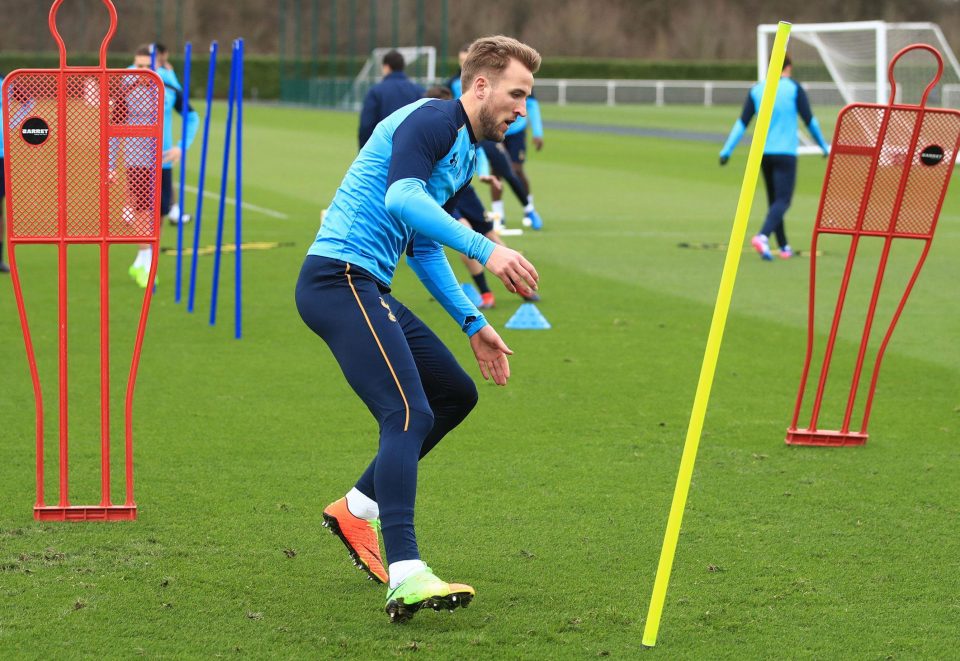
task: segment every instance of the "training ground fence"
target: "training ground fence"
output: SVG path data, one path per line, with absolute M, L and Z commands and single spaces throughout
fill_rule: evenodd
M 561 105 L 576 104 L 589 104 L 609 106 L 630 105 L 666 106 L 671 105 L 720 106 L 741 105 L 755 81 L 654 80 L 564 79 L 536 78 L 535 94 L 542 103 Z M 285 79 L 282 89 L 282 101 L 319 107 L 358 110 L 367 91 L 377 80 L 373 78 L 331 78 L 319 76 L 314 78 Z M 836 84 L 824 81 L 802 82 L 812 105 L 839 107 L 845 105 L 844 98 Z M 944 107 L 960 107 L 960 85 L 946 84 L 935 89 L 929 105 Z M 413 77 L 425 87 L 446 81 L 427 77 Z M 862 83 L 863 95 L 870 95 L 872 91 L 870 83 Z

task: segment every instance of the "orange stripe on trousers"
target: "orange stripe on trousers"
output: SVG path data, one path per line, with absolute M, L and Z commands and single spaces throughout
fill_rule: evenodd
M 370 330 L 378 346 L 398 389 L 405 406 L 406 417 L 403 432 L 408 430 L 410 415 L 410 409 L 404 392 L 397 376 L 384 348 L 362 304 L 357 291 L 353 284 L 352 279 L 349 273 L 350 264 L 347 264 L 345 274 L 354 296 Z

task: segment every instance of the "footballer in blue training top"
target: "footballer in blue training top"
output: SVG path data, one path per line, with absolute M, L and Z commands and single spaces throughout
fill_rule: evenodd
M 296 288 L 296 303 L 303 320 L 330 348 L 348 382 L 376 419 L 380 430 L 377 454 L 350 492 L 324 509 L 324 524 L 341 538 L 355 562 L 374 580 L 389 584 L 385 609 L 394 623 L 407 620 L 423 607 L 451 609 L 468 604 L 476 593 L 471 586 L 441 581 L 421 559 L 413 526 L 418 461 L 467 416 L 478 400 L 477 386 L 431 330 L 391 294 L 391 283 L 401 255 L 467 336 L 483 377 L 505 386 L 510 374 L 507 356 L 512 353 L 485 318 L 460 289 L 443 251 L 446 245 L 482 263 L 513 292 L 529 293 L 537 288 L 538 273 L 525 258 L 458 223 L 446 210 L 455 207 L 457 193 L 469 183 L 475 171 L 477 143 L 482 140 L 502 141 L 510 125 L 524 115 L 540 59 L 538 52 L 510 37 L 496 36 L 474 41 L 463 69 L 463 97 L 453 100 L 422 99 L 401 108 L 378 124 L 341 182 L 302 268 Z M 379 544 L 381 530 L 388 563 L 382 561 Z
M 526 182 L 517 173 L 512 166 L 506 149 L 499 148 L 494 142 L 504 143 L 518 129 L 518 125 L 525 129 L 527 116 L 520 116 L 508 129 L 504 140 L 493 141 L 485 140 L 480 143 L 478 173 L 482 176 L 494 175 L 498 178 L 505 180 L 517 198 L 524 210 L 524 224 L 536 230 L 542 229 L 542 220 L 536 210 Z M 502 222 L 506 221 L 505 208 L 502 198 L 502 191 L 495 188 L 492 193 L 491 210 Z M 447 85 L 452 91 L 454 98 L 460 97 L 463 92 L 460 71 L 447 81 Z M 527 101 L 527 109 L 533 121 L 535 112 L 542 138 L 542 124 L 539 118 L 539 105 L 533 97 L 531 89 L 531 95 Z M 459 51 L 458 55 L 462 69 L 469 50 L 469 45 L 464 45 Z
M 788 55 L 785 59 L 776 95 L 761 166 L 768 197 L 769 209 L 760 232 L 750 241 L 763 260 L 769 261 L 773 259 L 769 246 L 769 234 L 775 234 L 780 248 L 779 257 L 786 259 L 792 257 L 793 253 L 786 236 L 784 215 L 791 204 L 796 178 L 798 143 L 798 116 L 802 119 L 824 154 L 828 154 L 828 147 L 820 129 L 818 121 L 813 115 L 807 96 L 802 86 L 792 79 L 792 64 Z M 720 164 L 725 165 L 745 132 L 747 126 L 760 106 L 764 85 L 762 81 L 752 87 L 746 98 L 741 116 L 735 123 L 720 153 Z
M 157 72 L 163 84 L 163 130 L 160 214 L 162 218 L 169 214 L 173 197 L 172 166 L 183 158 L 180 140 L 173 140 L 173 112 L 180 114 L 186 125 L 188 149 L 196 136 L 200 117 L 188 101 L 185 116 L 183 105 L 184 92 L 173 71 L 161 66 Z M 143 138 L 110 138 L 110 167 L 112 172 L 122 143 L 125 143 L 124 157 L 128 171 L 142 170 L 142 176 L 128 178 L 132 185 L 130 203 L 132 207 L 125 215 L 137 216 L 146 213 L 148 217 L 153 204 L 148 195 L 149 191 L 138 186 L 137 181 L 152 180 L 153 163 L 149 139 Z M 154 122 L 150 108 L 150 89 L 131 84 L 113 110 L 119 122 L 129 124 Z M 143 288 L 148 287 L 153 254 L 149 244 L 141 244 L 133 264 L 128 269 L 129 275 Z M 135 53 L 131 69 L 149 69 L 151 65 L 150 46 L 141 46 Z M 150 226 L 151 220 L 137 220 L 138 226 Z

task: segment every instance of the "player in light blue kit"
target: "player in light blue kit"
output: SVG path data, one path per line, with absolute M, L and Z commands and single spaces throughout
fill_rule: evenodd
M 0 136 L 0 273 L 9 273 L 10 267 L 3 261 L 3 248 L 6 235 L 5 230 L 5 178 L 3 173 L 4 159 L 4 140 Z M 3 111 L 3 98 L 0 94 L 0 117 L 2 117 Z M 2 86 L 4 77 L 0 73 L 0 89 Z
M 163 110 L 163 132 L 161 184 L 161 219 L 170 213 L 173 194 L 172 167 L 183 158 L 179 140 L 175 142 L 173 138 L 173 110 L 182 115 L 182 97 L 184 93 L 172 70 L 160 67 L 158 73 L 164 85 Z M 119 104 L 112 109 L 121 123 L 128 123 L 131 114 L 142 113 L 150 104 L 137 97 L 143 93 L 134 86 L 124 92 Z M 140 287 L 147 287 L 153 255 L 149 244 L 142 244 L 139 248 L 135 261 L 127 270 Z M 151 177 L 153 164 L 143 157 L 150 149 L 135 149 L 129 148 L 124 150 L 127 168 L 142 172 L 142 177 Z M 152 209 L 152 202 L 141 189 L 132 192 L 129 210 L 124 213 L 132 216 L 147 213 Z M 187 103 L 187 115 L 181 119 L 187 123 L 187 148 L 192 144 L 199 125 L 198 113 Z M 149 69 L 151 65 L 150 46 L 142 46 L 136 50 L 133 63 L 129 68 Z M 111 172 L 119 149 L 125 141 L 131 148 L 136 141 L 143 141 L 145 138 L 111 138 L 110 143 Z M 143 123 L 152 123 L 152 119 L 147 115 Z M 131 162 L 129 153 L 136 154 Z
M 543 224 L 524 181 L 520 179 L 511 165 L 509 156 L 503 144 L 488 140 L 480 142 L 478 172 L 483 176 L 492 175 L 505 181 L 523 207 L 524 213 L 524 225 L 537 230 L 541 230 Z M 505 207 L 502 198 L 502 187 L 491 189 L 491 210 L 501 223 L 506 223 Z M 461 73 L 457 72 L 446 82 L 452 92 L 455 99 L 462 95 Z M 458 56 L 461 68 L 467 56 L 469 43 L 460 49 Z M 528 112 L 539 112 L 539 108 L 534 99 L 529 98 Z M 526 117 L 519 117 L 517 122 L 526 122 Z
M 769 245 L 769 234 L 776 233 L 782 259 L 790 258 L 794 253 L 788 243 L 784 227 L 784 216 L 791 203 L 796 179 L 798 140 L 798 116 L 802 118 L 808 130 L 826 156 L 828 149 L 817 120 L 813 115 L 804 89 L 792 79 L 792 65 L 789 56 L 785 58 L 761 165 L 768 198 L 769 209 L 760 233 L 753 237 L 751 243 L 763 260 L 773 260 Z M 746 98 L 741 117 L 735 123 L 727 140 L 720 153 L 720 164 L 725 165 L 760 105 L 764 86 L 762 81 L 752 87 Z
M 0 273 L 9 273 L 10 267 L 3 259 L 4 242 L 6 237 L 5 218 L 5 178 L 3 173 L 5 152 L 4 151 L 4 140 L 0 136 Z M 34 106 L 34 101 L 29 97 L 18 102 L 10 110 L 9 128 L 11 129 L 18 126 L 30 116 L 30 112 Z M 0 117 L 3 117 L 3 98 L 0 94 Z M 4 76 L 0 73 L 0 88 L 2 88 Z M 11 97 L 19 97 L 11 89 Z
M 539 216 L 534 211 L 532 190 L 524 169 L 527 154 L 526 137 L 526 130 L 529 124 L 534 146 L 537 152 L 542 150 L 544 143 L 543 137 L 544 133 L 540 105 L 535 96 L 531 94 L 527 103 L 528 118 L 520 118 L 508 129 L 503 145 L 505 150 L 509 156 L 513 171 L 516 176 L 523 184 L 527 191 L 527 202 L 523 224 L 532 228 L 535 222 L 540 224 Z
M 183 85 L 181 84 L 173 66 L 169 61 L 169 50 L 163 43 L 157 42 L 153 44 L 155 55 L 155 70 L 164 82 L 165 85 L 169 85 L 179 90 L 183 90 Z M 168 215 L 166 214 L 170 224 L 187 223 L 191 220 L 191 216 L 182 209 L 177 199 L 171 183 L 170 198 L 171 202 Z M 189 89 L 185 92 L 189 95 Z
M 483 377 L 505 386 L 510 375 L 507 346 L 458 285 L 443 250 L 444 244 L 483 263 L 511 292 L 536 290 L 539 275 L 523 256 L 465 227 L 450 216 L 458 191 L 468 185 L 474 173 L 477 142 L 485 139 L 501 141 L 510 124 L 526 113 L 526 104 L 541 57 L 535 50 L 509 37 L 483 37 L 472 44 L 462 76 L 465 92 L 460 100 L 421 99 L 400 109 L 379 123 L 343 178 L 302 268 L 295 292 L 298 309 L 305 322 L 330 348 L 351 386 L 376 418 L 380 431 L 378 452 L 353 489 L 323 510 L 325 523 L 341 538 L 356 563 L 376 580 L 389 583 L 386 610 L 393 622 L 404 622 L 423 607 L 451 609 L 469 604 L 475 593 L 471 586 L 440 581 L 420 558 L 414 528 L 417 462 L 465 418 L 478 401 L 474 382 L 430 329 L 389 292 L 399 258 L 405 253 L 409 265 L 467 336 Z M 378 532 L 381 528 L 389 567 L 386 571 L 380 553 Z

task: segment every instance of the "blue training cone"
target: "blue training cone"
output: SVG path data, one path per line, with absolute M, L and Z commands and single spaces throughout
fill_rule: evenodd
M 479 307 L 482 303 L 482 298 L 479 292 L 473 285 L 466 283 L 461 283 L 461 289 L 473 305 Z
M 550 329 L 551 325 L 533 303 L 523 303 L 514 315 L 506 322 L 505 327 L 514 330 L 543 330 Z

